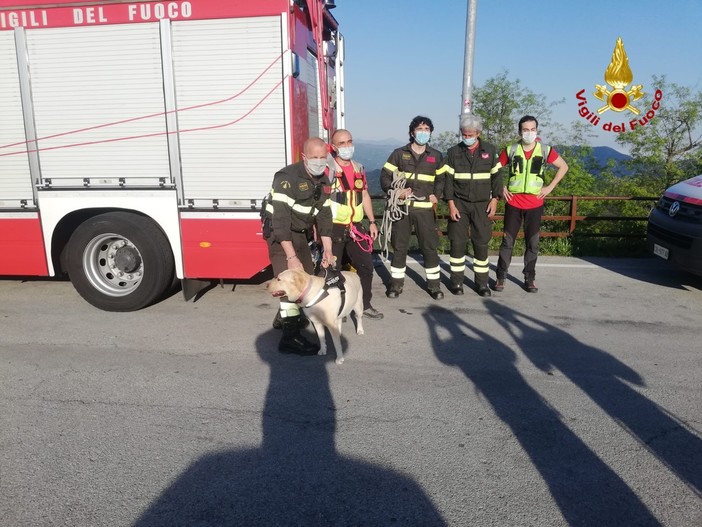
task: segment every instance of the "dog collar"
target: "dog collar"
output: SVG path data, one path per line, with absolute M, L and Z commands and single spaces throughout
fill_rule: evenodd
M 306 294 L 307 294 L 311 286 L 311 280 L 299 296 L 297 300 L 294 302 L 299 304 L 302 303 L 302 300 Z

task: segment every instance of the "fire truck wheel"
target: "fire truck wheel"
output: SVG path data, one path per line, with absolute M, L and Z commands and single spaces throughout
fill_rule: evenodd
M 127 212 L 112 212 L 96 216 L 84 222 L 75 230 L 68 243 L 66 256 L 67 272 L 76 290 L 89 303 L 103 310 L 124 312 L 137 310 L 147 306 L 160 299 L 171 284 L 174 271 L 174 260 L 168 240 L 162 232 L 150 219 Z

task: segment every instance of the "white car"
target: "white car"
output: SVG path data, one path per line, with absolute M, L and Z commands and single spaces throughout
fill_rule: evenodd
M 667 189 L 649 216 L 647 231 L 647 247 L 655 255 L 671 262 L 686 271 L 702 276 L 702 174 L 676 184 Z

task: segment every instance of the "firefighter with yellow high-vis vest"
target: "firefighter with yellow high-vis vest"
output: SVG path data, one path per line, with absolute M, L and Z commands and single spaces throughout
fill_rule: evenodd
M 503 191 L 501 168 L 495 146 L 481 139 L 482 123 L 479 117 L 469 114 L 462 116 L 460 123 L 462 141 L 449 149 L 447 153 L 448 172 L 445 180 L 444 198 L 449 204 L 449 218 L 447 232 L 451 243 L 450 256 L 450 291 L 455 295 L 462 295 L 466 258 L 466 248 L 469 231 L 473 249 L 473 265 L 475 290 L 482 297 L 491 296 L 488 281 L 489 272 L 488 245 L 492 235 L 492 218 L 496 211 L 497 203 Z
M 518 131 L 521 137 L 520 141 L 511 145 L 500 153 L 500 163 L 508 169 L 509 176 L 503 188 L 503 196 L 505 200 L 504 233 L 500 248 L 494 290 L 503 291 L 511 259 L 515 240 L 520 227 L 523 223 L 526 246 L 523 271 L 524 281 L 524 288 L 527 292 L 534 293 L 538 291 L 535 281 L 535 270 L 538 253 L 541 221 L 544 208 L 544 198 L 549 195 L 568 171 L 568 165 L 554 149 L 538 141 L 538 122 L 535 117 L 527 115 L 521 118 L 518 124 Z M 547 164 L 553 165 L 557 170 L 550 184 L 544 184 L 544 169 Z
M 327 164 L 328 150 L 327 145 L 320 137 L 308 138 L 303 145 L 303 160 L 285 167 L 275 174 L 271 192 L 263 211 L 263 236 L 267 243 L 274 276 L 288 269 L 303 269 L 310 274 L 315 273 L 308 242 L 312 240 L 315 226 L 323 247 L 323 267 L 333 265 L 334 259 L 332 248 L 332 219 L 329 196 L 330 184 L 327 174 Z M 303 355 L 315 355 L 319 349 L 317 344 L 309 342 L 300 332 L 303 323 L 299 305 L 281 296 L 279 310 L 283 332 L 278 351 Z
M 402 293 L 406 271 L 406 260 L 413 227 L 423 256 L 428 292 L 435 301 L 444 297 L 440 287 L 440 272 L 438 250 L 438 235 L 434 207 L 443 194 L 444 176 L 447 170 L 442 153 L 428 145 L 434 126 L 429 118 L 422 116 L 416 116 L 409 125 L 409 144 L 394 150 L 383 167 L 380 179 L 382 189 L 388 196 L 388 208 L 401 203 L 401 213 L 393 219 L 391 226 L 391 244 L 393 248 L 390 271 L 391 281 L 386 294 L 390 298 L 396 298 Z
M 335 173 L 331 183 L 330 204 L 333 218 L 332 235 L 333 251 L 338 268 L 342 267 L 345 257 L 355 269 L 361 281 L 363 301 L 363 317 L 382 320 L 383 314 L 371 305 L 372 293 L 372 281 L 374 269 L 373 260 L 373 244 L 378 236 L 378 229 L 367 184 L 364 166 L 353 159 L 354 149 L 352 134 L 347 130 L 338 128 L 332 135 L 332 148 L 334 156 L 333 168 Z M 367 231 L 361 222 L 366 215 L 370 223 Z

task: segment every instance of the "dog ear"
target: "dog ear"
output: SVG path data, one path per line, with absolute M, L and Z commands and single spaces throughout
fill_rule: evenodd
M 307 272 L 302 269 L 293 269 L 293 275 L 292 280 L 296 288 L 298 289 L 298 293 L 302 292 L 306 286 L 309 279 Z

